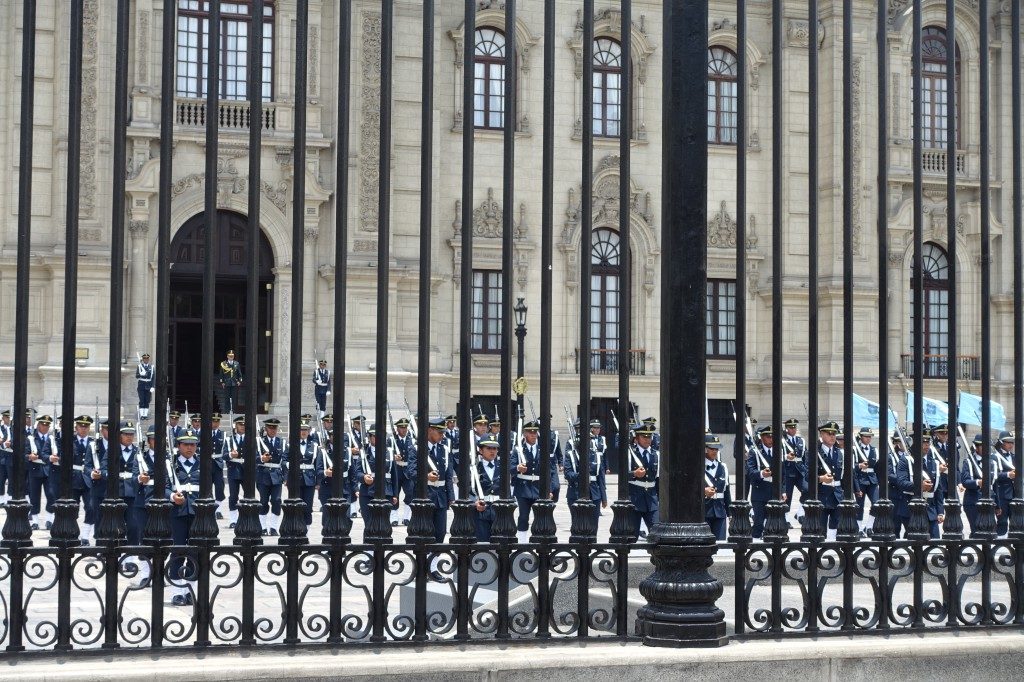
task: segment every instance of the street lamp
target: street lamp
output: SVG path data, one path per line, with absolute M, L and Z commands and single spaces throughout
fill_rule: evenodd
M 524 414 L 523 407 L 523 395 L 526 389 L 524 376 L 525 372 L 524 349 L 524 342 L 527 331 L 525 323 L 527 311 L 527 307 L 523 298 L 518 298 L 513 310 L 515 314 L 516 326 L 515 334 L 517 339 L 517 378 L 516 382 L 517 404 L 518 415 Z

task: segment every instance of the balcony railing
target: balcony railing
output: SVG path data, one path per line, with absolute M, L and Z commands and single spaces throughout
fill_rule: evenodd
M 955 369 L 958 379 L 969 380 L 980 380 L 980 359 L 975 356 L 957 356 L 952 363 L 949 355 L 924 355 L 924 378 L 935 379 L 945 379 L 949 377 L 951 363 Z M 912 354 L 903 354 L 902 359 L 902 370 L 904 375 L 910 377 L 915 376 L 914 358 Z
M 922 152 L 922 172 L 926 174 L 945 174 L 947 171 L 947 165 L 948 159 L 946 150 L 941 149 L 929 149 Z M 966 176 L 967 168 L 966 153 L 958 150 L 955 155 L 956 171 L 956 176 Z
M 221 130 L 249 130 L 251 124 L 249 103 L 245 101 L 221 101 L 218 106 L 218 125 Z M 175 105 L 175 123 L 180 126 L 203 128 L 206 124 L 207 105 L 205 100 L 197 99 L 186 99 L 178 98 Z M 272 131 L 277 129 L 277 113 L 274 103 L 266 102 L 263 106 L 260 119 L 260 124 L 263 129 Z
M 617 374 L 619 370 L 619 351 L 615 349 L 594 349 L 589 351 L 590 359 L 590 369 L 593 374 Z M 646 349 L 634 349 L 629 351 L 630 364 L 629 371 L 631 375 L 646 375 L 645 367 Z M 575 353 L 576 363 L 576 374 L 580 372 L 580 349 L 576 349 Z

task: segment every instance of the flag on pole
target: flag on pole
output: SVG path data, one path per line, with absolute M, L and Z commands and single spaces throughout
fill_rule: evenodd
M 922 421 L 927 426 L 936 426 L 948 423 L 948 408 L 945 402 L 923 397 L 923 414 Z M 906 419 L 909 424 L 915 422 L 914 403 L 914 392 L 907 391 Z
M 958 418 L 961 423 L 969 424 L 978 426 L 982 426 L 982 397 L 980 396 L 961 391 L 959 395 Z M 1006 423 L 1005 411 L 1002 404 L 989 400 L 990 410 L 991 428 L 997 430 L 1005 429 Z
M 853 395 L 853 415 L 854 427 L 867 427 L 876 429 L 880 428 L 880 407 L 878 403 L 869 400 L 855 393 Z M 890 430 L 896 429 L 896 420 L 891 408 L 889 412 L 888 425 Z

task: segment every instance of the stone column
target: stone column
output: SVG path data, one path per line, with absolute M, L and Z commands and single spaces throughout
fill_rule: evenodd
M 149 282 L 154 279 L 148 275 L 149 268 L 147 252 L 149 221 L 144 219 L 132 219 L 129 223 L 130 243 L 129 270 L 130 294 L 128 321 L 129 336 L 126 346 L 126 356 L 131 367 L 136 353 L 153 352 L 151 346 L 153 339 L 148 330 L 146 315 L 149 301 Z M 156 358 L 157 361 L 167 361 L 162 358 Z
M 302 366 L 303 380 L 302 386 L 303 406 L 309 406 L 309 413 L 314 413 L 314 396 L 312 380 L 314 349 L 322 358 L 325 350 L 316 337 L 316 321 L 318 313 L 318 299 L 316 290 L 318 269 L 317 246 L 319 231 L 318 220 L 311 221 L 307 218 L 304 228 L 305 265 L 303 279 L 305 310 L 294 312 L 303 316 L 303 362 Z

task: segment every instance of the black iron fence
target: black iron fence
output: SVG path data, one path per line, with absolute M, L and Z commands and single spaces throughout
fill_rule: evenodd
M 23 0 L 12 473 L 0 551 L 0 638 L 7 650 L 613 637 L 652 645 L 723 645 L 732 636 L 987 627 L 1024 624 L 1024 501 L 1021 432 L 1002 437 L 991 454 L 992 292 L 989 268 L 980 268 L 981 463 L 956 437 L 933 451 L 922 438 L 924 372 L 914 372 L 915 416 L 913 440 L 879 420 L 880 451 L 843 451 L 831 445 L 838 423 L 790 453 L 737 420 L 728 545 L 710 532 L 724 523 L 725 490 L 705 469 L 709 3 L 673 0 L 662 5 L 661 403 L 660 454 L 636 424 L 637 448 L 625 450 L 614 485 L 608 485 L 599 441 L 585 427 L 565 446 L 560 471 L 578 497 L 570 505 L 569 543 L 559 541 L 554 497 L 559 455 L 529 442 L 502 444 L 496 473 L 487 473 L 486 440 L 477 458 L 470 411 L 429 428 L 435 0 L 423 2 L 417 441 L 403 452 L 414 496 L 406 543 L 394 544 L 392 481 L 398 452 L 345 428 L 324 429 L 312 459 L 295 434 L 302 433 L 303 328 L 300 314 L 291 315 L 288 443 L 276 439 L 269 422 L 258 436 L 233 440 L 240 495 L 231 544 L 221 544 L 212 489 L 213 472 L 226 466 L 215 452 L 213 362 L 203 362 L 198 464 L 191 458 L 192 434 L 167 429 L 166 362 L 157 363 L 151 458 L 75 433 L 76 258 L 65 258 L 62 417 L 59 439 L 18 426 L 27 407 L 36 0 Z M 833 236 L 842 242 L 843 411 L 849 444 L 855 424 L 854 395 L 854 29 L 874 37 L 877 64 L 876 254 L 862 254 L 876 268 L 878 320 L 888 321 L 890 56 L 887 40 L 893 16 L 913 22 L 913 247 L 916 303 L 912 367 L 924 367 L 922 0 L 879 2 L 872 19 L 855 18 L 852 0 L 832 3 L 842 33 L 831 37 L 841 63 L 841 228 Z M 246 108 L 226 109 L 213 88 L 182 120 L 181 102 L 174 97 L 175 0 L 163 0 L 156 329 L 167 330 L 174 126 L 205 124 L 206 178 L 217 177 L 219 129 L 227 124 L 248 129 L 250 150 L 259 150 L 274 109 L 261 102 L 262 22 L 252 22 Z M 817 427 L 819 414 L 819 2 L 809 0 L 807 26 L 815 27 L 801 48 L 781 1 L 771 0 L 771 54 L 805 49 L 808 61 L 807 420 Z M 383 440 L 389 422 L 389 340 L 395 2 L 382 0 L 377 215 L 376 392 L 371 415 Z M 346 405 L 352 3 L 338 2 L 335 243 L 332 409 L 342 416 Z M 555 0 L 544 0 L 539 443 L 550 443 L 557 36 Z M 750 86 L 747 50 L 736 50 L 736 404 L 746 405 L 748 291 L 747 143 Z M 1012 68 L 1010 229 L 1003 232 L 1012 252 L 1013 424 L 1024 424 L 1024 252 L 1023 255 L 1020 68 Z M 124 262 L 130 0 L 117 0 L 113 119 L 111 260 Z M 66 254 L 78 253 L 81 152 L 83 0 L 70 1 Z M 294 49 L 294 168 L 305 169 L 310 35 L 308 0 L 297 0 Z M 502 281 L 512 282 L 516 205 L 516 117 L 505 115 L 503 123 Z M 783 214 L 781 199 L 772 203 L 770 260 L 772 340 L 787 338 Z M 956 108 L 945 119 L 949 300 L 958 300 Z M 772 196 L 796 194 L 783 168 L 785 70 L 782 58 L 771 60 Z M 207 182 L 202 358 L 213 358 L 217 182 Z M 619 284 L 619 424 L 631 424 L 632 289 L 628 277 Z M 989 97 L 980 97 L 980 262 L 991 258 Z M 293 189 L 291 311 L 303 311 L 305 173 L 296 172 Z M 594 98 L 583 95 L 581 224 L 589 234 L 594 226 Z M 501 297 L 500 379 L 503 424 L 514 424 L 511 294 Z M 472 287 L 462 285 L 459 295 L 460 405 L 472 405 Z M 48 462 L 56 494 L 48 547 L 33 545 L 31 525 L 39 490 L 29 485 Z M 110 268 L 109 366 L 119 366 L 123 355 L 123 268 Z M 462 225 L 472 225 L 475 168 L 473 125 L 462 125 Z M 632 31 L 621 31 L 621 130 L 632 130 L 633 92 Z M 771 343 L 770 425 L 783 434 L 783 343 Z M 582 83 L 594 83 L 595 2 L 581 0 Z M 990 45 L 989 3 L 947 2 L 944 26 L 956 36 L 957 13 L 975 12 L 982 45 Z M 508 111 L 517 111 L 516 31 L 507 31 L 503 98 Z M 254 238 L 260 226 L 261 170 L 259 153 L 249 154 L 249 219 Z M 888 405 L 889 328 L 877 324 L 878 404 Z M 463 112 L 474 112 L 476 45 L 463 40 Z M 629 135 L 619 136 L 619 207 L 632 205 Z M 257 319 L 259 238 L 248 239 L 248 319 Z M 591 242 L 583 238 L 578 259 L 580 301 L 592 300 Z M 112 433 L 123 413 L 121 372 L 110 372 L 107 406 Z M 580 415 L 590 424 L 591 376 L 602 369 L 579 363 Z M 1013 65 L 1020 65 L 1020 2 L 1008 3 Z M 473 280 L 473 230 L 462 229 L 461 282 Z M 795 485 L 803 507 L 799 540 L 792 538 L 786 516 Z M 311 487 L 321 489 L 320 544 L 310 543 Z M 258 427 L 256 381 L 240 387 L 253 435 Z M 592 306 L 579 307 L 579 348 L 592 348 Z M 949 424 L 956 425 L 959 372 L 947 372 Z M 621 253 L 630 254 L 630 211 L 617 211 Z M 949 357 L 959 357 L 957 306 L 949 306 Z M 870 498 L 871 539 L 861 537 L 857 499 Z M 220 2 L 209 3 L 209 43 L 220 44 Z M 737 43 L 747 45 L 747 4 L 738 1 L 735 21 Z M 354 488 L 362 508 L 363 544 L 352 544 Z M 980 92 L 990 92 L 990 51 L 978 54 Z M 464 0 L 464 36 L 475 34 L 477 0 Z M 948 50 L 946 92 L 955 91 L 959 60 Z M 608 542 L 599 542 L 599 509 L 612 509 Z M 619 26 L 634 26 L 630 0 L 620 2 Z M 505 26 L 515 26 L 517 2 L 505 0 Z M 531 508 L 532 522 L 516 526 L 515 506 Z M 212 51 L 205 66 L 215 82 L 221 51 Z M 155 335 L 156 358 L 167 358 L 167 334 Z M 82 528 L 95 526 L 96 546 L 83 546 Z M 256 325 L 248 325 L 248 348 L 258 347 Z M 854 480 L 870 468 L 878 483 Z M 252 0 L 252 13 L 262 16 L 264 0 Z M 715 605 L 732 601 L 731 617 Z
M 957 380 L 977 381 L 981 378 L 980 369 L 980 358 L 973 356 L 962 356 L 952 359 L 947 355 L 926 354 L 924 358 L 924 377 L 931 379 L 948 379 L 951 371 L 955 372 Z M 909 354 L 902 354 L 901 358 L 903 375 L 907 377 L 915 377 L 914 355 Z

